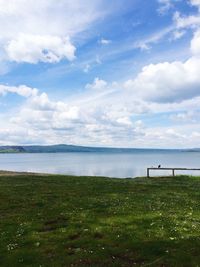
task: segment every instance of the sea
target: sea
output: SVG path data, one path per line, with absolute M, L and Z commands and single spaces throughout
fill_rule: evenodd
M 150 167 L 157 167 L 157 166 L 173 168 L 173 167 L 188 168 L 200 168 L 200 152 L 168 150 L 153 150 L 150 149 L 146 150 L 139 150 L 128 152 L 79 152 L 57 153 L 26 153 L 0 154 L 0 170 L 4 170 L 24 172 L 50 173 L 55 174 L 77 175 L 84 176 L 103 176 L 121 178 L 132 178 L 142 176 L 146 176 L 147 168 Z M 156 171 L 151 170 L 150 175 L 154 176 L 171 175 L 171 171 L 162 170 Z M 176 171 L 176 174 L 200 175 L 200 171 Z

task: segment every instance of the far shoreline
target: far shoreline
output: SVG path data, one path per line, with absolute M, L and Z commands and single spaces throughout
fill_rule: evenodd
M 74 177 L 81 178 L 79 177 L 97 178 L 114 179 L 122 180 L 129 179 L 143 178 L 147 178 L 146 176 L 124 177 L 105 176 L 91 175 L 79 175 L 58 173 L 44 173 L 38 172 L 18 171 L 0 170 L 0 177 L 5 176 L 25 176 L 23 175 L 32 176 L 46 176 L 44 177 L 52 176 L 69 177 Z

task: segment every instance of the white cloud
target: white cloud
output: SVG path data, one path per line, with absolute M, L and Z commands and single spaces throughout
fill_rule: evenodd
M 124 125 L 130 125 L 131 127 L 132 123 L 129 117 L 120 117 L 115 121 L 118 123 Z
M 129 103 L 125 96 L 123 100 L 123 91 L 118 88 L 116 84 L 109 84 L 97 77 L 91 85 L 97 88 L 87 88 L 86 93 L 76 99 L 68 101 L 51 101 L 46 93 L 41 93 L 37 90 L 22 86 L 16 87 L 3 86 L 2 94 L 6 92 L 13 93 L 17 93 L 25 98 L 25 101 L 15 114 L 1 114 L 0 118 L 1 128 L 0 136 L 1 142 L 22 143 L 20 142 L 33 143 L 40 141 L 40 143 L 70 143 L 86 145 L 97 145 L 102 144 L 111 145 L 126 146 L 126 142 L 131 142 L 137 137 L 144 135 L 143 124 L 139 121 L 134 122 L 131 117 L 132 113 L 139 111 L 139 102 L 136 106 L 133 100 L 129 99 Z M 5 137 L 8 129 L 12 129 L 9 136 Z M 28 129 L 26 132 L 22 129 Z M 93 89 L 91 95 L 91 89 Z
M 196 6 L 200 9 L 200 0 L 190 0 L 191 5 Z
M 6 95 L 8 93 L 15 93 L 21 96 L 28 98 L 32 96 L 36 96 L 38 92 L 38 90 L 34 88 L 33 89 L 24 85 L 19 86 L 17 87 L 13 86 L 9 86 L 3 85 L 0 84 L 0 96 L 2 95 Z
M 107 45 L 111 43 L 111 40 L 106 39 L 102 38 L 100 41 L 101 44 L 103 45 Z
M 172 0 L 158 0 L 158 2 L 160 5 L 159 9 L 158 7 L 158 12 L 163 15 L 164 14 L 168 12 L 168 10 L 172 8 L 173 6 Z
M 138 41 L 134 43 L 134 48 L 138 48 L 142 50 L 147 50 L 151 49 L 151 45 L 154 44 L 158 43 L 159 41 L 169 34 L 174 30 L 174 25 L 167 27 L 155 33 L 154 33 L 148 37 L 142 40 Z
M 198 13 L 198 15 L 182 16 L 181 15 L 179 12 L 175 12 L 173 19 L 177 29 L 190 28 L 192 28 L 197 29 L 200 25 L 200 17 Z
M 177 40 L 181 38 L 185 35 L 186 31 L 182 30 L 175 30 L 173 33 L 173 37 L 170 39 L 175 40 Z
M 186 29 L 190 28 L 196 31 L 199 29 L 200 25 L 200 19 L 199 12 L 195 15 L 183 16 L 180 12 L 176 11 L 173 16 L 173 24 L 163 29 L 152 34 L 148 37 L 143 39 L 143 40 L 136 41 L 134 44 L 134 48 L 138 48 L 142 50 L 150 50 L 152 44 L 156 44 L 157 43 L 165 37 L 169 37 L 169 40 L 175 40 L 179 39 L 185 35 L 186 33 Z M 174 7 L 174 3 L 179 1 L 181 0 L 157 0 L 160 5 L 158 12 L 163 15 L 164 14 L 171 8 Z M 199 0 L 194 0 L 193 4 L 194 6 L 199 7 Z
M 7 54 L 9 60 L 18 62 L 37 63 L 40 61 L 43 62 L 50 62 L 48 63 L 58 62 L 62 59 L 65 58 L 71 61 L 74 60 L 75 48 L 70 42 L 68 38 L 61 38 L 57 36 L 43 35 L 36 35 L 20 34 L 17 39 L 9 41 L 5 47 L 5 51 Z
M 194 34 L 194 37 L 191 42 L 191 50 L 193 54 L 194 55 L 198 57 L 200 56 L 200 30 L 198 31 Z
M 105 89 L 107 85 L 107 82 L 103 80 L 102 80 L 97 77 L 98 78 L 95 78 L 93 83 L 91 84 L 87 84 L 86 87 L 88 89 L 98 90 Z
M 106 13 L 103 10 L 103 6 L 100 1 L 96 0 L 93 1 L 87 0 L 83 2 L 79 0 L 69 1 L 71 0 L 60 0 L 59 3 L 54 0 L 28 0 L 30 1 L 22 0 L 0 0 L 0 21 L 4 23 L 5 28 L 1 29 L 3 36 L 0 38 L 4 37 L 11 38 L 16 35 L 20 33 L 26 33 L 42 35 L 45 34 L 62 36 L 67 35 L 73 36 L 87 29 L 90 24 L 100 17 Z M 8 28 L 10 31 L 7 32 Z
M 179 104 L 146 103 L 136 95 L 134 91 L 124 90 L 123 86 L 115 83 L 110 84 L 106 82 L 106 90 L 91 90 L 86 90 L 84 94 L 72 99 L 68 99 L 60 101 L 54 101 L 50 100 L 47 94 L 31 88 L 22 86 L 16 87 L 11 87 L 7 86 L 1 87 L 1 94 L 8 93 L 16 93 L 25 98 L 24 104 L 12 113 L 1 114 L 0 119 L 1 128 L 0 133 L 1 144 L 38 143 L 46 144 L 61 143 L 68 143 L 86 145 L 98 145 L 144 147 L 167 147 L 182 146 L 189 145 L 194 146 L 197 142 L 199 138 L 200 128 L 195 121 L 190 122 L 189 119 L 195 117 L 196 111 L 183 115 L 179 115 L 181 109 L 195 109 L 200 100 L 188 100 Z M 178 122 L 182 119 L 185 124 L 181 127 L 176 126 L 164 127 L 163 126 L 157 127 L 145 126 L 144 122 L 138 118 L 139 114 L 154 113 L 166 111 L 177 111 L 177 117 L 169 117 L 174 121 Z M 191 136 L 193 138 L 191 142 L 186 141 Z M 190 123 L 190 127 L 186 124 Z
M 170 116 L 170 119 L 175 122 L 178 123 L 198 123 L 200 119 L 200 112 L 197 110 L 187 110 L 189 111 L 179 112 Z
M 156 64 L 151 64 L 144 67 L 134 80 L 130 80 L 125 83 L 125 87 L 131 89 L 137 96 L 142 98 L 148 101 L 163 102 L 178 102 L 187 99 L 193 98 L 200 95 L 200 78 L 199 74 L 200 62 L 200 36 L 199 32 L 196 32 L 191 42 L 191 52 L 194 54 L 187 61 L 183 62 L 179 61 L 171 62 L 167 62 Z
M 111 4 L 108 5 L 106 10 L 104 1 L 96 0 L 92 1 L 88 0 L 83 1 L 79 0 L 61 0 L 58 2 L 54 0 L 0 0 L 0 25 L 2 25 L 0 32 L 0 48 L 1 56 L 0 60 L 7 60 L 19 62 L 37 63 L 39 61 L 52 63 L 64 59 L 73 60 L 75 56 L 75 47 L 71 40 L 77 36 L 80 33 L 89 29 L 94 22 L 110 13 L 111 8 Z

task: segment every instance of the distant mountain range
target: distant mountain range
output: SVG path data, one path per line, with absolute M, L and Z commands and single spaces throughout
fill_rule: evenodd
M 0 153 L 57 153 L 78 152 L 120 152 L 132 152 L 136 151 L 140 152 L 149 151 L 168 151 L 167 149 L 146 149 L 126 148 L 117 148 L 97 147 L 92 147 L 80 146 L 70 145 L 61 144 L 57 145 L 39 146 L 38 145 L 26 146 L 0 146 Z M 181 151 L 196 152 L 200 152 L 200 148 L 193 148 L 191 149 L 171 149 L 170 151 Z

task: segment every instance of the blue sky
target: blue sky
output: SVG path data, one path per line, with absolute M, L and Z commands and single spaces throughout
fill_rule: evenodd
M 83 0 L 62 0 L 58 2 L 54 0 L 0 0 L 0 34 L 0 144 L 51 144 L 60 143 L 96 146 L 177 148 L 190 147 L 199 147 L 200 128 L 199 124 L 200 118 L 199 106 L 200 98 L 200 0 L 125 0 Z

